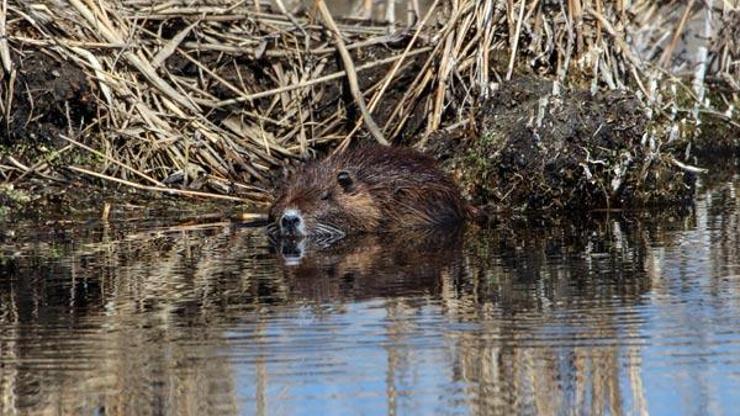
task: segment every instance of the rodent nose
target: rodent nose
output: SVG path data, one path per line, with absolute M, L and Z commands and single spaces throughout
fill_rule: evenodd
M 300 225 L 302 220 L 300 216 L 292 213 L 287 213 L 282 216 L 280 221 L 281 227 L 285 232 L 294 232 L 298 229 Z

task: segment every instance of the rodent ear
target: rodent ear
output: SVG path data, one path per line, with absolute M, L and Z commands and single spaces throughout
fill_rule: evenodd
M 349 172 L 342 170 L 337 175 L 337 180 L 338 182 L 345 192 L 350 192 L 353 188 L 353 184 L 354 182 Z

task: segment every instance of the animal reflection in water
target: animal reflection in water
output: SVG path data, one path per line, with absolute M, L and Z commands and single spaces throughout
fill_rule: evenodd
M 414 292 L 436 293 L 439 289 L 440 277 L 444 275 L 462 276 L 462 229 L 438 230 L 434 232 L 415 232 L 403 234 L 366 234 L 358 236 L 350 236 L 329 246 L 322 246 L 309 238 L 297 240 L 284 239 L 274 241 L 273 252 L 281 258 L 286 276 L 291 276 L 291 293 L 310 298 L 329 296 L 340 296 L 350 291 L 353 296 L 383 296 L 391 293 L 395 295 Z

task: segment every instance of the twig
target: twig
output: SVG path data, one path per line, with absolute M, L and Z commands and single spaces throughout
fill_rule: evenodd
M 219 108 L 231 105 L 255 100 L 267 97 L 298 89 L 306 88 L 315 85 L 348 76 L 346 71 L 340 71 L 310 80 L 249 95 L 231 99 L 224 100 L 213 104 L 212 108 Z M 382 59 L 377 61 L 362 65 L 357 67 L 357 71 L 361 71 L 390 63 L 402 58 L 402 55 L 396 55 L 391 57 Z M 425 47 L 409 53 L 407 57 L 429 52 L 433 48 L 429 47 Z
M 709 172 L 709 170 L 705 168 L 701 168 L 689 165 L 681 162 L 671 156 L 670 159 L 671 162 L 678 167 L 683 170 L 694 173 L 699 173 L 703 174 Z
M 6 29 L 6 21 L 8 8 L 7 5 L 7 0 L 2 0 L 2 10 L 0 10 L 0 59 L 2 63 L 5 74 L 10 74 L 13 68 L 8 44 Z
M 30 168 L 19 161 L 12 156 L 8 155 L 6 157 L 8 161 L 18 169 L 22 171 L 27 174 L 35 173 L 45 179 L 55 181 L 59 180 L 59 179 L 39 172 L 32 168 Z
M 68 142 L 85 150 L 109 161 L 149 181 L 157 186 L 162 187 L 166 186 L 164 184 L 149 176 L 119 161 L 88 146 L 64 135 L 60 135 L 59 137 Z
M 711 40 L 712 32 L 712 11 L 714 0 L 707 0 L 703 11 L 704 17 L 703 37 L 702 42 L 697 48 L 696 67 L 692 84 L 694 91 L 697 97 L 696 109 L 700 106 L 704 99 L 705 91 L 705 87 L 704 85 L 708 61 L 708 45 Z
M 417 27 L 414 34 L 398 60 L 396 60 L 389 73 L 385 75 L 383 83 L 378 91 L 373 95 L 368 107 L 368 111 L 372 113 L 380 102 L 383 95 L 392 81 L 394 79 L 406 57 L 413 55 L 411 50 L 418 38 L 422 30 L 435 11 L 438 4 L 439 0 L 435 0 L 431 5 L 427 13 L 422 21 Z M 353 129 L 346 137 L 340 147 L 347 147 L 349 141 L 359 128 L 360 126 L 360 121 L 358 120 Z
M 372 118 L 365 105 L 364 99 L 361 94 L 355 68 L 350 55 L 345 46 L 342 36 L 333 19 L 330 12 L 327 7 L 324 0 L 315 0 L 315 3 L 326 24 L 334 36 L 336 45 L 341 57 L 346 71 L 351 93 L 364 119 L 366 125 L 369 131 L 380 144 L 385 145 L 389 145 L 389 143 L 385 138 L 377 125 Z
M 696 0 L 689 0 L 684 12 L 678 25 L 675 30 L 673 37 L 669 46 L 665 50 L 662 55 L 657 65 L 666 66 L 670 61 L 670 59 L 683 31 L 686 22 Z
M 13 99 L 15 92 L 15 84 L 17 72 L 14 68 L 10 73 L 9 79 L 7 83 L 7 89 L 5 90 L 6 96 L 4 97 L 0 97 L 0 99 L 4 99 L 5 102 L 3 106 L 4 110 L 4 121 L 5 133 L 6 137 L 10 137 L 10 123 L 12 111 Z
M 523 21 L 526 0 L 520 0 L 520 7 L 519 14 L 515 31 L 514 36 L 510 59 L 507 71 L 506 80 L 510 80 L 512 75 L 516 56 L 518 47 L 520 34 Z
M 198 107 L 190 100 L 178 92 L 157 75 L 155 69 L 146 61 L 142 59 L 134 53 L 126 50 L 123 55 L 129 62 L 141 72 L 150 83 L 161 91 L 167 96 L 179 104 L 193 111 L 199 111 Z M 124 43 L 121 37 L 116 33 L 102 21 L 97 18 L 90 9 L 85 6 L 80 0 L 69 0 L 70 4 L 102 35 L 111 43 L 116 44 Z
M 26 170 L 18 177 L 13 180 L 14 184 L 20 183 L 25 177 L 34 173 L 39 169 L 70 149 L 72 145 L 67 145 L 62 148 L 57 150 L 53 152 L 47 156 L 42 160 L 38 162 Z
M 194 27 L 200 23 L 200 21 L 197 21 L 188 26 L 181 31 L 175 36 L 165 45 L 161 48 L 157 54 L 151 59 L 151 64 L 152 68 L 157 68 L 163 63 L 174 53 L 185 38 L 187 37 Z
M 192 197 L 200 197 L 235 201 L 240 202 L 255 202 L 253 201 L 249 201 L 242 198 L 226 195 L 195 191 L 191 191 L 164 187 L 143 185 L 107 175 L 99 173 L 83 168 L 71 165 L 70 164 L 67 168 L 73 171 L 87 175 L 114 182 L 142 190 L 187 196 Z
M 304 36 L 305 42 L 305 49 L 308 50 L 309 48 L 310 37 L 304 28 L 296 19 L 285 7 L 282 0 L 274 0 L 279 9 L 293 24 L 299 31 L 301 31 Z

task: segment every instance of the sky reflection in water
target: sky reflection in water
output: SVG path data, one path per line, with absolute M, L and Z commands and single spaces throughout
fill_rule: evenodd
M 205 226 L 163 225 L 167 221 L 62 227 L 52 234 L 44 227 L 18 229 L 15 237 L 4 237 L 0 249 L 0 414 L 26 413 L 187 414 L 439 414 L 734 414 L 740 406 L 740 275 L 740 179 L 726 177 L 699 199 L 693 212 L 685 218 L 630 218 L 620 215 L 588 222 L 535 229 L 468 231 L 462 236 L 405 236 L 402 240 L 368 236 L 318 253 L 309 251 L 297 266 L 286 266 L 260 230 L 219 223 Z

